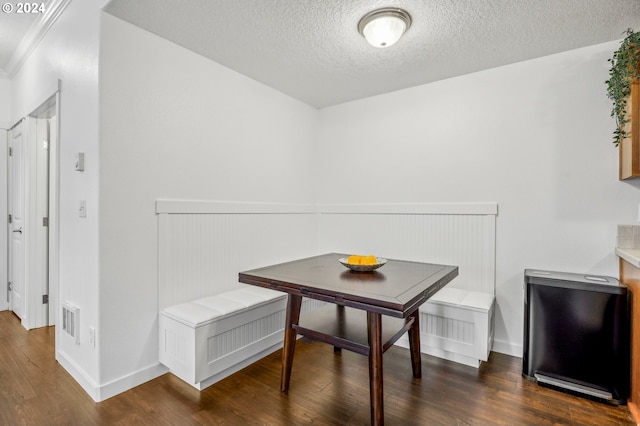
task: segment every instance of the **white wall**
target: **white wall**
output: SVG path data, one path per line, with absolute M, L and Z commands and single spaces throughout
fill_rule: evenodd
M 6 129 L 10 127 L 11 109 L 11 80 L 4 78 L 0 77 L 0 128 Z
M 322 203 L 498 202 L 499 208 L 497 223 L 497 283 L 496 350 L 519 355 L 522 348 L 523 270 L 528 267 L 567 271 L 597 273 L 617 276 L 617 259 L 613 253 L 617 223 L 632 223 L 636 220 L 640 195 L 638 182 L 624 183 L 617 180 L 617 150 L 611 143 L 614 124 L 609 115 L 610 107 L 603 84 L 608 77 L 608 59 L 619 43 L 615 42 L 590 47 L 438 82 L 328 108 L 321 111 L 320 134 L 317 146 L 317 202 Z
M 44 38 L 12 79 L 11 123 L 29 114 L 58 90 L 58 80 L 62 81 L 60 113 L 59 168 L 60 172 L 59 215 L 59 249 L 60 253 L 59 290 L 60 302 L 70 301 L 81 309 L 81 344 L 76 346 L 72 339 L 56 330 L 56 357 L 94 398 L 93 390 L 100 381 L 98 352 L 88 344 L 88 324 L 98 324 L 98 101 L 98 60 L 100 13 L 104 1 L 72 1 Z M 74 152 L 85 152 L 85 172 L 75 172 L 73 166 Z M 88 219 L 79 219 L 77 212 L 79 199 L 87 200 Z
M 313 173 L 311 167 L 317 124 L 317 111 L 272 89 L 105 13 L 102 20 L 102 39 L 100 61 L 101 90 L 100 207 L 100 338 L 101 378 L 104 383 L 135 381 L 147 371 L 151 376 L 158 361 L 158 334 L 157 325 L 158 303 L 157 218 L 155 214 L 155 201 L 160 198 L 297 203 L 307 204 L 313 202 Z

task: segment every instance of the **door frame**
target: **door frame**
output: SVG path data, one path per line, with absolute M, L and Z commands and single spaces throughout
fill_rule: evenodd
M 27 244 L 29 232 L 28 227 L 28 209 L 27 205 L 28 181 L 28 173 L 26 169 L 28 162 L 28 141 L 26 120 L 22 118 L 9 128 L 7 135 L 7 209 L 9 214 L 7 218 L 7 302 L 8 308 L 21 318 L 23 326 L 27 327 L 26 319 L 27 315 L 27 275 L 28 267 Z M 13 246 L 16 210 L 20 213 L 20 222 L 19 226 L 21 237 L 20 252 L 14 251 Z M 17 305 L 14 294 L 16 282 L 16 274 L 21 275 L 20 290 L 20 301 Z M 21 201 L 21 206 L 16 206 L 14 194 L 17 190 L 22 192 Z M 14 179 L 14 169 L 20 170 L 21 176 L 18 183 Z M 16 271 L 13 267 L 16 260 L 15 256 L 17 252 L 19 254 L 18 258 L 20 271 Z M 19 149 L 14 143 L 16 132 L 21 140 Z M 15 154 L 20 153 L 17 161 Z
M 59 299 L 59 159 L 60 113 L 60 89 L 56 92 L 24 119 L 25 145 L 25 234 L 25 263 L 27 267 L 25 272 L 24 295 L 25 304 L 23 312 L 22 325 L 28 329 L 57 324 Z M 49 122 L 49 143 L 48 184 L 46 188 L 38 188 L 36 153 L 36 144 L 41 143 L 35 130 L 45 120 Z M 48 192 L 48 233 L 47 256 L 37 256 L 38 232 L 43 232 L 42 213 L 38 217 L 36 193 Z M 37 274 L 47 270 L 45 281 L 48 281 L 48 290 Z M 48 294 L 48 311 L 43 306 L 43 294 Z
M 9 159 L 8 155 L 9 137 L 9 125 L 0 127 L 0 159 L 6 166 L 6 175 L 0 174 L 0 187 L 6 191 L 6 198 L 0 205 L 0 217 L 8 217 L 8 204 L 9 200 L 8 187 Z M 0 241 L 7 241 L 6 246 L 0 246 L 0 252 L 3 252 L 3 256 L 0 256 L 0 263 L 2 258 L 6 258 L 6 263 L 0 266 L 0 283 L 7 281 L 9 277 L 8 272 L 9 265 L 8 240 L 9 236 L 8 234 L 9 226 L 0 228 Z M 0 296 L 0 311 L 9 309 L 9 293 L 8 286 L 5 293 Z
M 28 202 L 31 220 L 35 230 L 45 231 L 48 235 L 47 242 L 47 256 L 41 259 L 37 254 L 37 240 L 42 238 L 34 232 L 30 241 L 29 258 L 36 263 L 43 262 L 47 265 L 37 264 L 36 269 L 41 272 L 46 269 L 47 287 L 42 287 L 43 283 L 38 283 L 37 279 L 29 280 L 27 301 L 32 307 L 28 320 L 30 328 L 55 325 L 57 319 L 59 286 L 58 275 L 58 177 L 58 158 L 60 111 L 60 92 L 59 89 L 29 115 L 30 127 L 36 127 L 46 121 L 48 129 L 48 148 L 49 154 L 47 187 L 38 187 L 37 192 L 45 191 L 48 195 L 48 224 L 45 228 L 42 223 L 43 214 L 37 215 L 37 200 L 30 195 Z M 35 151 L 40 141 L 37 134 L 29 134 L 29 140 L 31 151 L 31 164 L 36 165 Z M 48 310 L 42 311 L 42 297 L 44 290 L 48 296 Z M 36 180 L 37 172 L 37 166 L 29 170 L 29 177 L 32 182 Z M 40 186 L 38 182 L 34 182 L 31 187 Z M 44 312 L 47 316 L 41 316 Z

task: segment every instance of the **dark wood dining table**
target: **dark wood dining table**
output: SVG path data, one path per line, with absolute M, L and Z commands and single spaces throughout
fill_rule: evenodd
M 384 423 L 383 400 L 383 367 L 382 356 L 404 333 L 408 332 L 413 375 L 416 379 L 421 377 L 421 356 L 420 349 L 419 306 L 458 275 L 458 267 L 445 265 L 389 259 L 382 268 L 369 272 L 357 272 L 347 269 L 338 260 L 349 255 L 330 253 L 255 269 L 239 273 L 239 282 L 272 289 L 288 293 L 282 362 L 281 391 L 288 392 L 297 335 L 333 345 L 336 350 L 344 349 L 368 356 L 371 416 L 371 424 L 380 426 Z M 300 316 L 302 297 L 329 302 L 325 306 Z

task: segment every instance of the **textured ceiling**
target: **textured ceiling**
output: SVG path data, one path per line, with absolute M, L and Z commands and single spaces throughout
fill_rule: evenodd
M 622 38 L 626 28 L 640 29 L 640 0 L 134 0 L 111 0 L 105 7 L 105 11 L 318 108 L 572 49 Z M 365 13 L 383 6 L 403 7 L 412 15 L 413 23 L 406 35 L 395 45 L 387 49 L 377 49 L 368 45 L 357 31 L 357 22 Z M 3 47 L 16 42 L 32 18 L 0 13 L 0 68 L 11 55 Z
M 107 12 L 176 43 L 313 106 L 318 108 L 563 51 L 623 38 L 623 32 L 628 28 L 640 29 L 640 0 L 399 0 L 395 1 L 351 0 L 113 0 L 104 8 Z M 357 31 L 357 22 L 367 12 L 383 6 L 402 7 L 412 15 L 412 27 L 397 44 L 387 49 L 370 47 Z

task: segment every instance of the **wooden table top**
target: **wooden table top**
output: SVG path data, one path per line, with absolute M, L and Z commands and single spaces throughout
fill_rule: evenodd
M 336 253 L 331 253 L 312 257 L 255 269 L 239 273 L 239 282 L 259 286 L 351 307 L 403 318 L 411 314 L 425 301 L 458 275 L 458 266 L 453 266 L 389 259 L 384 266 L 373 272 L 353 272 L 344 267 L 338 260 L 349 255 Z

